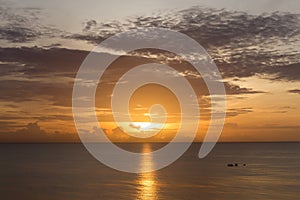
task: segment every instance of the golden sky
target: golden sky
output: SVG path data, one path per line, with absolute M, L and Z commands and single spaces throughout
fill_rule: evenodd
M 0 94 L 0 142 L 79 142 L 72 115 L 72 89 L 77 70 L 91 49 L 106 38 L 116 33 L 138 27 L 164 27 L 181 32 L 191 37 L 204 47 L 217 65 L 222 76 L 227 95 L 227 106 L 226 119 L 220 141 L 300 141 L 300 127 L 299 123 L 300 113 L 300 49 L 300 19 L 293 6 L 279 5 L 262 11 L 257 2 L 257 7 L 233 6 L 229 9 L 224 5 L 218 5 L 204 1 L 202 5 L 192 1 L 185 5 L 177 1 L 172 6 L 156 4 L 137 3 L 131 11 L 125 11 L 111 3 L 106 5 L 108 9 L 114 7 L 117 11 L 98 13 L 88 6 L 80 12 L 81 4 L 70 7 L 66 6 L 69 1 L 62 1 L 63 6 L 58 10 L 54 10 L 55 3 L 36 3 L 32 1 L 11 1 L 0 6 Z M 154 84 L 146 85 L 136 90 L 130 101 L 129 108 L 132 120 L 123 122 L 122 126 L 117 126 L 114 120 L 110 103 L 112 92 L 115 84 L 124 73 L 134 66 L 149 62 L 166 63 L 178 71 L 176 75 L 187 79 L 196 93 L 201 117 L 198 121 L 199 127 L 196 141 L 202 141 L 210 121 L 210 98 L 206 86 L 201 77 L 189 63 L 182 61 L 169 61 L 173 54 L 165 54 L 159 51 L 142 50 L 120 58 L 106 71 L 97 88 L 95 109 L 99 122 L 109 138 L 114 141 L 171 141 L 181 122 L 179 101 L 170 89 Z M 156 123 L 151 124 L 149 110 L 153 104 L 162 104 L 166 112 L 166 120 L 164 124 Z M 161 127 L 164 128 L 155 135 L 147 139 L 137 139 L 124 133 L 124 128 L 138 135 L 146 134 Z M 114 54 L 119 52 L 104 48 L 102 54 Z M 186 137 L 192 137 L 187 124 Z M 69 13 L 68 17 L 63 18 L 65 12 Z M 146 9 L 141 14 L 140 8 Z

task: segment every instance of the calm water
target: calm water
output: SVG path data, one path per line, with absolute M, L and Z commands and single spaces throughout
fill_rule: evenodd
M 142 200 L 167 199 L 193 200 L 206 199 L 241 199 L 245 200 L 260 199 L 299 199 L 300 193 L 300 143 L 219 143 L 207 158 L 201 160 L 197 158 L 198 151 L 201 144 L 195 144 L 177 161 L 168 167 L 152 173 L 140 174 L 132 174 L 115 171 L 101 164 L 90 155 L 81 144 L 0 144 L 0 195 L 1 199 L 61 199 L 65 200 L 88 199 L 116 199 L 138 199 Z M 156 144 L 127 144 L 129 148 L 135 149 L 154 148 Z M 245 163 L 247 166 L 227 167 L 227 163 Z

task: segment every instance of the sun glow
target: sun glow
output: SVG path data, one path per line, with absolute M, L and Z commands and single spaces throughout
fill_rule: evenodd
M 155 135 L 164 128 L 164 123 L 145 122 L 140 122 L 134 121 L 136 122 L 123 122 L 119 123 L 120 127 L 125 133 L 135 137 L 142 138 L 146 138 L 151 137 Z
M 150 128 L 152 127 L 150 127 L 152 123 L 150 122 L 132 122 L 131 124 L 132 126 L 142 130 L 146 130 Z

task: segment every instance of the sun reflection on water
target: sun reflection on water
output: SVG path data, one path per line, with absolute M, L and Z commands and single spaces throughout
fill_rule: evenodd
M 143 173 L 139 174 L 137 182 L 138 186 L 137 190 L 138 192 L 137 200 L 153 200 L 158 199 L 157 192 L 157 185 L 156 176 L 155 172 L 150 172 L 146 173 Z M 143 157 L 140 164 L 142 169 L 152 169 L 153 167 L 153 161 L 151 156 L 147 154 L 143 156 Z M 143 147 L 143 153 L 151 152 L 151 146 L 148 144 L 144 144 Z

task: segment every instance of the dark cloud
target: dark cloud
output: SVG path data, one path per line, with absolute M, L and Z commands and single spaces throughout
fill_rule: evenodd
M 0 7 L 0 21 L 1 19 L 0 28 L 0 39 L 8 41 L 14 43 L 23 43 L 33 41 L 39 38 L 49 36 L 47 37 L 52 37 L 62 32 L 50 26 L 46 26 L 40 23 L 39 18 L 41 13 L 39 8 L 26 8 L 17 10 L 6 7 Z
M 60 76 L 74 76 L 80 65 L 89 52 L 85 51 L 77 50 L 72 50 L 61 48 L 54 48 L 46 49 L 34 47 L 33 48 L 23 47 L 18 48 L 0 48 L 0 62 L 6 62 L 5 65 L 12 64 L 19 68 L 14 68 L 8 65 L 7 70 L 8 68 L 12 69 L 8 72 L 14 73 L 19 72 L 26 76 L 35 77 L 57 73 L 58 74 L 54 74 Z
M 89 20 L 91 21 L 87 21 L 83 30 L 84 32 L 85 30 L 85 32 L 90 30 L 97 25 L 97 22 L 94 20 Z
M 251 15 L 244 12 L 231 12 L 224 10 L 219 10 L 195 7 L 190 9 L 166 15 L 161 14 L 154 16 L 142 16 L 130 19 L 124 23 L 114 21 L 109 23 L 98 23 L 94 21 L 88 21 L 85 26 L 83 34 L 70 35 L 69 37 L 76 39 L 85 40 L 96 44 L 113 34 L 126 30 L 138 27 L 161 27 L 179 31 L 188 35 L 205 47 L 215 61 L 224 77 L 247 77 L 259 74 L 263 74 L 272 75 L 272 79 L 300 80 L 300 73 L 296 73 L 299 69 L 300 52 L 298 47 L 300 43 L 300 14 L 282 13 L 278 12 L 259 15 Z
M 276 75 L 272 78 L 270 79 L 277 80 L 284 80 L 299 81 L 300 79 L 300 62 L 298 63 L 292 64 L 288 64 L 284 66 L 280 66 L 275 68 L 274 69 L 270 68 L 266 70 L 268 72 L 266 73 L 270 73 Z
M 62 133 L 57 131 L 53 132 L 48 132 L 44 130 L 39 126 L 38 122 L 33 122 L 35 123 L 29 123 L 24 127 L 15 131 L 16 132 L 10 132 L 6 133 L 2 132 L 0 134 L 1 138 L 0 142 L 78 142 L 79 140 L 76 134 L 70 133 Z
M 53 102 L 53 105 L 71 106 L 71 97 L 73 84 L 73 80 L 80 65 L 84 59 L 88 52 L 82 51 L 64 49 L 54 48 L 49 49 L 33 48 L 2 48 L 0 51 L 0 62 L 2 62 L 0 70 L 0 85 L 1 95 L 0 99 L 7 101 L 14 101 L 16 102 L 40 100 L 38 97 L 40 96 Z
M 195 7 L 173 13 L 164 14 L 160 13 L 149 16 L 139 16 L 131 18 L 124 22 L 114 21 L 103 23 L 92 20 L 86 21 L 83 28 L 82 33 L 71 34 L 46 26 L 40 24 L 38 16 L 42 14 L 39 9 L 25 9 L 17 14 L 13 10 L 4 7 L 0 7 L 2 22 L 0 26 L 0 39 L 4 39 L 12 42 L 24 42 L 33 41 L 40 37 L 54 37 L 54 36 L 85 41 L 96 44 L 102 41 L 106 38 L 114 34 L 122 31 L 139 27 L 161 27 L 179 31 L 188 35 L 198 41 L 201 45 L 205 47 L 216 63 L 224 78 L 236 78 L 249 77 L 258 74 L 266 74 L 271 79 L 300 80 L 299 66 L 300 54 L 298 47 L 300 43 L 300 14 L 283 13 L 277 12 L 258 15 L 253 15 L 243 12 L 237 12 Z M 46 48 L 56 47 L 61 44 L 55 44 Z M 61 51 L 55 55 L 61 55 Z M 30 58 L 30 55 L 25 55 Z
M 1 132 L 6 132 L 11 131 L 9 130 L 13 127 L 14 128 L 20 128 L 20 124 L 15 121 L 9 121 L 4 119 L 3 120 L 1 116 L 0 126 L 1 128 Z
M 263 91 L 256 91 L 250 88 L 243 88 L 239 86 L 232 83 L 226 82 L 224 84 L 225 86 L 226 94 L 229 95 L 247 94 L 251 94 L 264 93 Z
M 26 127 L 15 132 L 18 134 L 20 133 L 21 134 L 27 134 L 40 135 L 45 134 L 47 133 L 43 130 L 41 128 L 38 124 L 38 122 L 33 122 L 35 123 L 30 123 L 26 125 Z
M 29 28 L 19 26 L 11 25 L 7 25 L 5 26 L 1 26 L 0 29 L 0 39 L 4 39 L 9 41 L 12 42 L 16 42 L 21 43 L 29 41 L 31 41 L 42 35 L 41 33 Z
M 73 34 L 71 35 L 67 35 L 63 36 L 64 38 L 69 39 L 83 40 L 86 41 L 93 43 L 97 43 L 97 44 L 104 40 L 105 39 L 107 38 L 99 35 L 98 35 L 80 34 Z
M 132 128 L 139 130 L 141 129 L 141 126 L 137 126 L 131 123 L 128 125 Z
M 300 94 L 300 89 L 295 89 L 291 90 L 288 90 L 289 94 L 290 93 Z
M 72 83 L 65 85 L 57 83 L 47 83 L 28 81 L 18 81 L 11 80 L 7 81 L 0 81 L 0 85 L 1 95 L 0 99 L 3 101 L 14 102 L 20 102 L 18 103 L 29 101 L 35 102 L 41 104 L 43 103 L 43 100 L 48 100 L 52 102 L 50 105 L 71 106 Z
M 14 13 L 14 11 L 8 8 L 2 7 L 0 7 L 0 17 L 2 24 L 1 22 L 0 31 L 0 39 L 7 40 L 11 42 L 24 42 L 31 41 L 35 39 L 40 36 L 41 36 L 41 32 L 36 30 L 32 28 L 32 24 L 36 21 L 36 19 L 32 19 L 31 15 L 30 15 L 23 13 L 23 15 L 18 14 Z
M 79 67 L 89 52 L 85 51 L 65 49 L 63 48 L 52 48 L 48 49 L 23 47 L 21 48 L 0 48 L 0 62 L 2 62 L 0 69 L 0 85 L 1 95 L 0 99 L 7 101 L 21 102 L 28 101 L 40 101 L 40 98 L 46 99 L 52 102 L 52 105 L 66 106 L 71 107 L 71 101 L 73 81 Z M 225 87 L 228 94 L 236 95 L 237 94 L 249 94 L 260 93 L 249 88 L 240 88 L 239 86 L 226 82 Z M 117 71 L 113 71 L 113 76 L 116 76 Z M 112 84 L 110 82 L 106 84 Z

